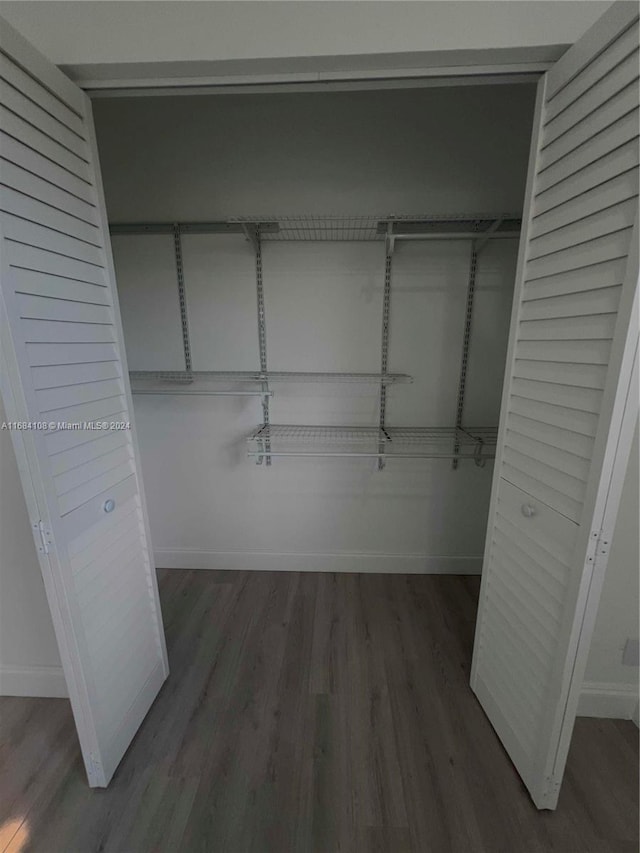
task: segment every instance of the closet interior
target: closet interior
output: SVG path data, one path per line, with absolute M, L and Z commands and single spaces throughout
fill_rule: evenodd
M 303 550 L 395 554 L 408 551 L 399 538 L 385 543 L 384 532 L 408 500 L 409 553 L 434 554 L 420 515 L 446 512 L 435 553 L 447 557 L 461 500 L 487 503 L 496 438 L 534 95 L 531 84 L 355 92 L 246 94 L 95 99 L 94 107 L 131 380 L 143 454 L 149 458 L 151 517 L 165 517 L 177 540 L 187 539 L 170 510 L 167 479 L 154 472 L 156 454 L 180 458 L 191 472 L 201 450 L 210 459 L 208 473 L 237 494 L 239 476 L 252 527 L 270 526 L 268 551 L 289 551 L 268 498 L 274 480 L 260 483 L 245 471 L 248 459 L 260 468 L 286 466 L 275 488 L 280 514 L 293 499 L 302 524 L 320 510 L 332 548 L 311 533 Z M 186 492 L 186 473 L 177 469 L 171 483 L 177 514 L 194 499 Z M 188 424 L 200 418 L 191 452 L 173 428 L 181 415 Z M 201 455 L 194 492 L 213 503 Z M 481 552 L 483 512 L 467 546 L 465 555 Z M 205 530 L 185 547 L 210 550 L 210 536 Z M 333 485 L 343 518 L 327 519 Z M 373 475 L 385 469 L 391 478 L 378 486 Z M 257 535 L 248 544 L 253 552 L 266 547 Z M 486 138 L 469 135 L 468 118 Z M 205 446 L 203 419 L 208 419 L 212 430 Z M 321 494 L 313 494 L 314 477 L 323 483 Z M 437 500 L 438 478 L 443 482 L 444 500 Z M 375 545 L 365 531 L 376 525 Z M 461 473 L 469 464 L 481 474 Z M 180 550 L 161 542 L 160 550 Z M 375 501 L 373 518 L 364 517 Z

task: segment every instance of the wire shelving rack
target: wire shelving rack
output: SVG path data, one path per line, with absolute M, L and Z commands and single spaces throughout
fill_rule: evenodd
M 249 455 L 269 466 L 275 456 L 346 456 L 376 458 L 381 470 L 388 458 L 446 458 L 456 468 L 460 459 L 473 458 L 479 466 L 494 455 L 497 430 L 492 427 L 464 428 L 463 420 L 478 258 L 489 240 L 519 238 L 521 220 L 517 213 L 455 213 L 451 214 L 255 216 L 205 222 L 111 224 L 112 235 L 168 234 L 173 238 L 185 365 L 184 371 L 131 371 L 130 376 L 133 394 L 166 395 L 253 396 L 262 398 L 263 422 L 247 438 Z M 384 286 L 381 349 L 381 369 L 379 373 L 268 371 L 262 246 L 275 241 L 338 242 L 383 242 L 385 251 Z M 422 240 L 468 240 L 471 247 L 461 365 L 453 427 L 386 427 L 387 386 L 412 382 L 411 375 L 387 372 L 393 261 L 397 243 Z M 193 371 L 189 334 L 188 309 L 181 236 L 199 234 L 240 235 L 249 241 L 255 253 L 260 367 L 257 371 Z M 379 422 L 378 427 L 277 425 L 270 424 L 270 399 L 273 395 L 272 383 L 373 383 L 379 390 Z

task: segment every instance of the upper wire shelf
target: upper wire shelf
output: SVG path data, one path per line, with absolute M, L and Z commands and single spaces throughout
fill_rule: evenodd
M 497 439 L 497 428 L 489 427 L 458 428 L 454 427 L 384 427 L 351 426 L 262 424 L 255 428 L 247 438 L 248 455 L 260 460 L 272 456 L 346 457 L 387 458 L 472 459 L 480 466 L 488 459 L 494 458 Z
M 258 231 L 262 241 L 384 241 L 390 234 L 399 239 L 460 238 L 510 238 L 518 236 L 521 223 L 520 214 L 512 213 L 486 213 L 423 214 L 333 215 L 245 216 L 207 222 L 111 224 L 110 229 L 112 235 L 175 233 L 177 229 L 181 234 L 235 234 L 254 235 Z

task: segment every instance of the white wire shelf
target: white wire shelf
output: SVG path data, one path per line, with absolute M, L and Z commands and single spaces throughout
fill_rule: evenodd
M 407 374 L 391 374 L 347 372 L 341 373 L 333 372 L 271 371 L 264 373 L 258 371 L 131 371 L 129 375 L 133 394 L 179 394 L 246 395 L 267 395 L 271 392 L 260 389 L 215 390 L 216 383 L 238 384 L 292 383 L 354 383 L 384 385 L 411 383 L 414 379 Z
M 109 226 L 112 235 L 169 234 L 242 234 L 249 237 L 259 231 L 261 241 L 369 241 L 384 240 L 390 232 L 399 240 L 433 239 L 468 239 L 481 238 L 484 234 L 488 239 L 518 237 L 521 224 L 520 213 L 490 213 L 475 213 L 429 214 L 322 215 L 245 216 L 210 222 L 154 223 L 114 223 Z
M 248 455 L 260 461 L 265 458 L 283 456 L 332 457 L 456 459 L 472 459 L 482 466 L 487 459 L 494 458 L 497 438 L 497 428 L 479 427 L 462 429 L 453 427 L 389 427 L 381 430 L 377 427 L 264 424 L 259 426 L 247 437 Z
M 256 218 L 241 217 L 233 220 L 246 228 L 260 226 L 260 236 L 263 241 L 368 241 L 384 240 L 390 232 L 398 239 L 432 239 L 445 238 L 471 239 L 482 236 L 483 232 L 492 238 L 511 238 L 519 235 L 521 220 L 519 214 L 509 213 L 491 214 L 486 213 L 430 214 L 375 215 L 292 215 Z

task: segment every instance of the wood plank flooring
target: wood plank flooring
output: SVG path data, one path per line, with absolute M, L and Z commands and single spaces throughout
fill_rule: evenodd
M 63 853 L 178 851 L 214 853 L 524 853 L 638 853 L 638 731 L 632 722 L 578 720 L 557 812 L 537 812 L 468 686 L 479 578 L 443 576 L 341 575 L 304 573 L 195 572 L 174 570 L 158 572 L 172 673 L 107 790 L 88 789 L 67 700 L 0 698 L 0 850 Z

